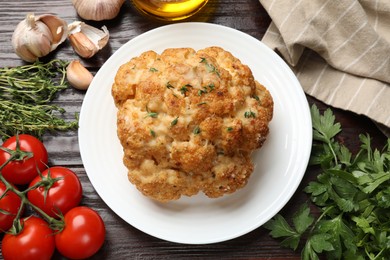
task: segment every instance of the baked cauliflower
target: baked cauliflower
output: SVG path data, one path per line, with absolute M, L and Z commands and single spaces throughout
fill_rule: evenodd
M 162 202 L 179 199 L 182 195 L 189 196 L 202 192 L 210 198 L 214 198 L 231 193 L 245 186 L 254 168 L 251 158 L 251 153 L 262 146 L 269 132 L 268 125 L 273 115 L 273 100 L 266 88 L 255 80 L 249 67 L 243 64 L 229 52 L 219 47 L 209 47 L 198 51 L 191 48 L 175 48 L 167 49 L 160 54 L 153 51 L 147 51 L 125 63 L 118 69 L 112 89 L 112 94 L 117 109 L 117 133 L 124 152 L 123 161 L 128 170 L 128 179 L 146 196 Z

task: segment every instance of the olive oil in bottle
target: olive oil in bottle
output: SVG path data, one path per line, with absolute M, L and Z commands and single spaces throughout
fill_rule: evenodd
M 132 0 L 134 5 L 140 12 L 161 20 L 175 21 L 184 19 L 189 17 L 196 13 L 203 7 L 207 4 L 208 0 Z

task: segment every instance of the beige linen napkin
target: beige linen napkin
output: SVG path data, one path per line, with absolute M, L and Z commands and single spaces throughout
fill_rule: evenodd
M 332 106 L 368 116 L 378 123 L 390 127 L 390 0 L 259 0 L 273 21 L 261 41 L 279 53 L 292 68 L 306 93 Z

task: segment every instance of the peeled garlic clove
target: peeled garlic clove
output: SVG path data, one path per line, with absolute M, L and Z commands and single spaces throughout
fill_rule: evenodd
M 80 55 L 81 57 L 88 58 L 92 57 L 97 51 L 96 45 L 91 41 L 89 39 L 87 36 L 80 32 L 75 32 L 77 33 L 72 34 L 69 38 L 74 49 L 76 53 Z
M 107 20 L 115 18 L 118 14 L 125 0 L 71 0 L 79 16 L 87 20 L 91 20 L 98 21 Z
M 79 60 L 72 60 L 67 67 L 67 79 L 70 84 L 75 88 L 81 90 L 86 90 L 89 86 L 93 79 L 93 75 L 81 64 Z
M 66 22 L 63 20 L 53 15 L 48 14 L 44 14 L 37 17 L 37 19 L 38 19 L 48 26 L 48 27 L 51 32 L 52 38 L 51 51 L 52 51 L 57 48 L 60 44 L 66 40 L 68 35 L 67 30 L 68 26 Z
M 77 54 L 84 58 L 90 58 L 96 54 L 100 50 L 107 45 L 109 38 L 109 33 L 106 27 L 104 25 L 101 30 L 87 24 L 83 22 L 77 21 L 72 23 L 68 26 L 69 36 L 70 43 Z
M 27 14 L 25 19 L 18 24 L 12 36 L 12 45 L 17 55 L 24 60 L 29 62 L 33 62 L 38 58 L 45 56 L 57 48 L 60 44 L 66 40 L 67 34 L 67 23 L 56 16 L 49 14 L 45 14 L 37 16 L 33 14 Z

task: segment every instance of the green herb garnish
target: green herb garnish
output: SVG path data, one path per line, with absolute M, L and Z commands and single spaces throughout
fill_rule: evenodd
M 198 96 L 200 96 L 204 94 L 208 93 L 214 90 L 215 86 L 212 82 L 211 84 L 208 85 L 203 87 L 203 89 L 199 90 L 198 91 Z
M 148 112 L 146 116 L 144 117 L 147 118 L 148 117 L 157 118 L 158 114 L 157 112 Z
M 270 235 L 275 238 L 282 238 L 281 245 L 297 250 L 299 243 L 303 244 L 302 259 L 318 259 L 322 254 L 327 259 L 390 259 L 390 137 L 382 151 L 371 149 L 370 135 L 360 135 L 361 149 L 355 156 L 344 146 L 334 138 L 341 132 L 341 125 L 335 122 L 335 118 L 331 110 L 326 110 L 322 116 L 317 107 L 313 104 L 311 111 L 313 126 L 313 145 L 310 163 L 321 167 L 321 171 L 316 180 L 309 183 L 304 189 L 320 212 L 318 218 L 311 214 L 309 204 L 304 204 L 292 217 L 292 225 L 289 224 L 283 216 L 278 214 L 263 226 L 271 231 Z
M 146 110 L 147 114 L 144 118 L 150 117 L 155 118 L 157 118 L 158 114 L 157 112 L 153 112 L 149 110 L 147 106 L 146 105 Z
M 247 118 L 255 118 L 256 116 L 256 114 L 252 111 L 247 111 L 244 113 L 244 117 Z
M 213 91 L 215 87 L 216 86 L 212 83 L 206 86 L 209 88 L 209 92 Z
M 201 90 L 198 90 L 198 96 L 200 96 L 207 93 L 207 90 L 203 90 L 205 89 Z
M 168 88 L 166 89 L 170 89 L 175 88 L 169 83 L 171 82 L 167 82 L 166 87 Z
M 220 76 L 219 71 L 216 69 L 214 65 L 209 63 L 206 58 L 201 58 L 200 64 L 201 63 L 205 64 L 207 71 L 211 73 L 215 73 L 219 78 Z
M 256 100 L 256 101 L 260 102 L 260 98 L 256 95 L 255 94 L 250 96 Z
M 185 85 L 180 88 L 180 91 L 182 95 L 186 96 L 186 93 L 190 90 L 187 88 L 192 87 L 190 84 L 187 84 Z
M 172 121 L 171 121 L 170 125 L 173 126 L 175 126 L 178 122 L 178 117 L 177 117 Z
M 197 135 L 201 133 L 201 130 L 199 126 L 196 126 L 193 131 L 194 134 Z
M 158 72 L 158 70 L 157 69 L 152 67 L 152 68 L 149 69 L 150 72 Z
M 56 96 L 58 92 L 65 90 L 68 86 L 66 82 L 66 69 L 68 62 L 56 59 L 47 63 L 43 63 L 39 61 L 31 64 L 9 68 L 0 68 L 0 135 L 3 140 L 18 133 L 22 133 L 31 134 L 40 138 L 47 131 L 61 131 L 78 129 L 77 115 L 75 121 L 66 120 L 61 116 L 65 113 L 65 109 L 50 103 Z

